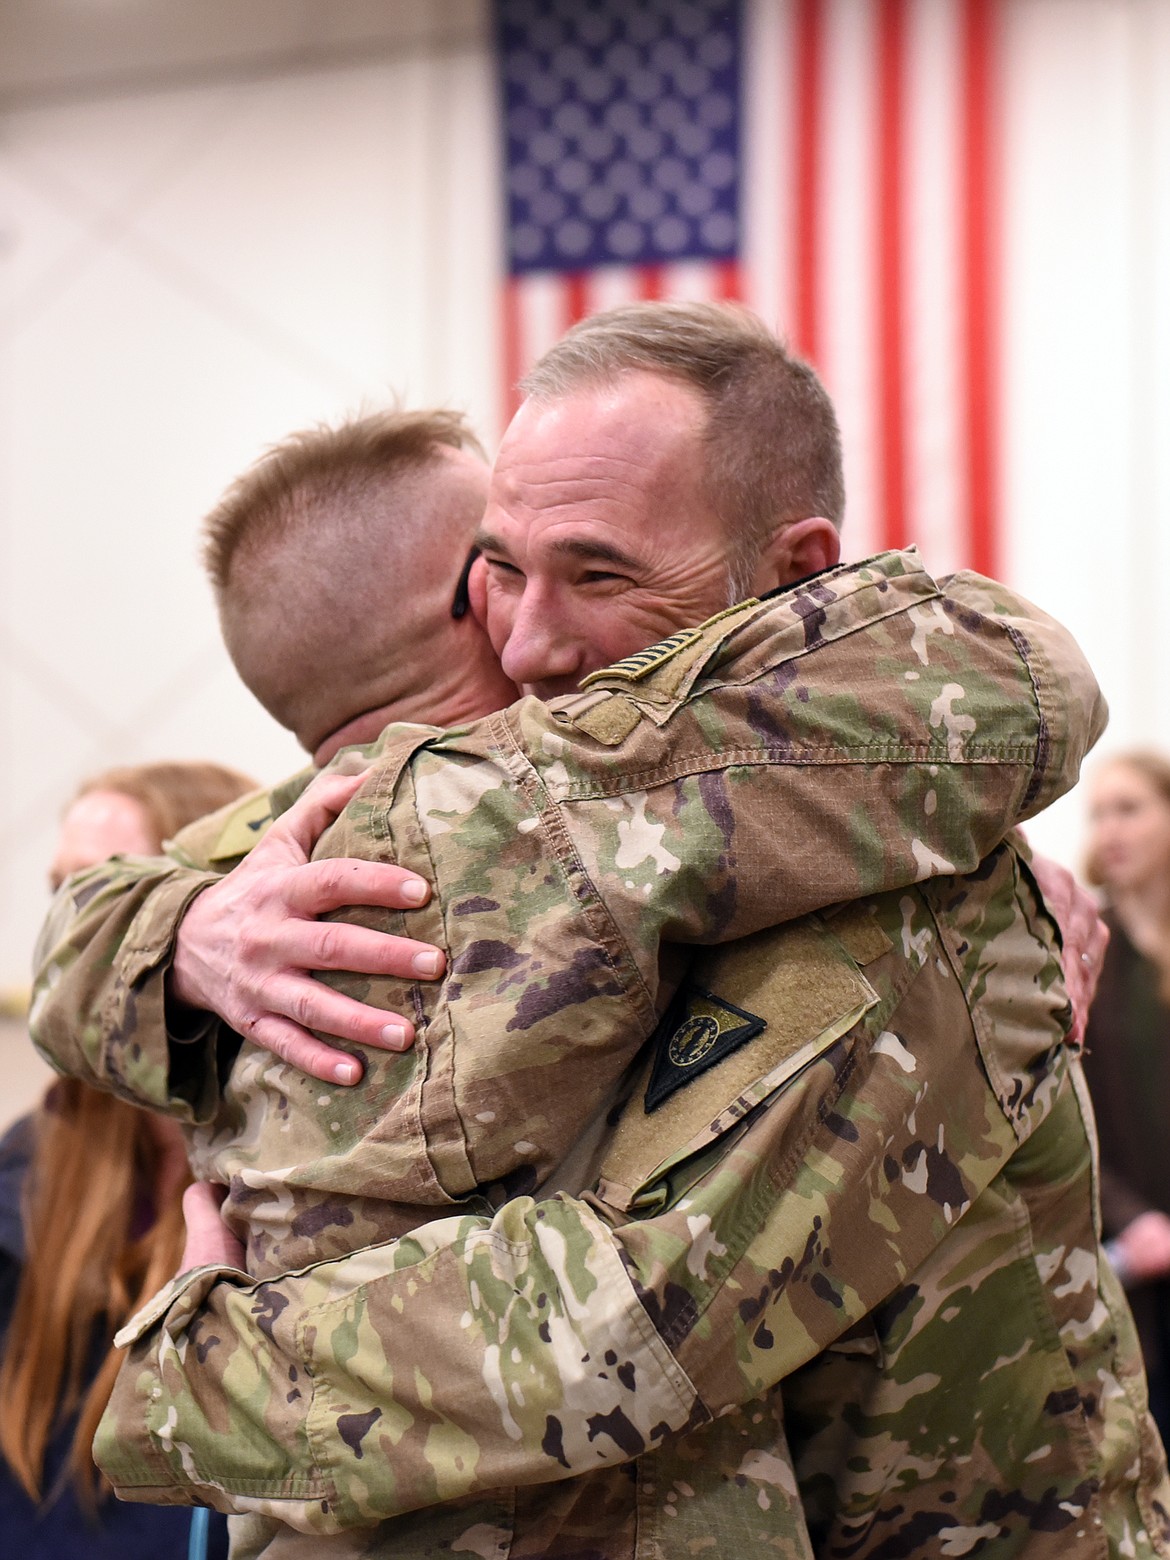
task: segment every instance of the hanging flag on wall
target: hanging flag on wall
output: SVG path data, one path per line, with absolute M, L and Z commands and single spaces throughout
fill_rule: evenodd
M 507 256 L 502 335 L 506 413 L 514 407 L 516 378 L 577 318 L 631 298 L 741 298 L 818 368 L 837 406 L 845 448 L 848 556 L 918 541 L 934 572 L 970 565 L 993 574 L 1000 568 L 997 103 L 998 0 L 558 0 L 495 0 L 506 164 Z
M 599 308 L 634 297 L 739 295 L 742 172 L 740 72 L 742 5 L 735 0 L 499 0 L 495 8 L 506 154 L 507 262 L 504 310 L 505 379 L 510 399 L 517 378 L 570 324 Z

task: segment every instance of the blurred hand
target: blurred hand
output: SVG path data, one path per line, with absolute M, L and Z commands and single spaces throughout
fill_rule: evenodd
M 1139 1280 L 1164 1276 L 1170 1272 L 1170 1217 L 1158 1210 L 1150 1210 L 1131 1221 L 1113 1243 L 1119 1249 L 1126 1277 Z
M 1042 856 L 1035 856 L 1032 863 L 1032 869 L 1043 894 L 1046 905 L 1060 929 L 1062 940 L 1062 968 L 1073 1012 L 1073 1024 L 1069 1039 L 1076 1045 L 1083 1041 L 1087 1017 L 1102 969 L 1109 933 L 1100 916 L 1096 902 L 1064 867 Z
M 438 978 L 446 966 L 443 953 L 429 944 L 353 926 L 317 920 L 326 911 L 357 905 L 415 909 L 430 899 L 430 888 L 423 878 L 396 866 L 349 859 L 309 861 L 315 842 L 355 794 L 365 776 L 328 773 L 316 778 L 296 804 L 277 820 L 241 864 L 194 899 L 179 926 L 169 988 L 171 996 L 188 1006 L 213 1012 L 243 1036 L 315 1078 L 350 1085 L 362 1077 L 361 1060 L 322 1043 L 309 1032 L 312 1028 L 367 1046 L 402 1051 L 412 1043 L 415 1029 L 406 1017 L 364 1005 L 311 978 L 310 970 L 336 970 L 403 977 L 409 980 Z
M 188 1186 L 183 1196 L 183 1210 L 186 1223 L 186 1241 L 179 1272 L 210 1264 L 235 1267 L 245 1271 L 245 1248 L 223 1221 L 220 1210 L 227 1191 L 226 1187 L 203 1182 L 196 1182 Z

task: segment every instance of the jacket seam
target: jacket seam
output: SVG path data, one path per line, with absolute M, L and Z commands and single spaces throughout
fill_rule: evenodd
M 563 799 L 553 799 L 544 781 L 502 715 L 490 718 L 505 772 L 511 774 L 533 808 L 564 883 L 568 899 L 594 928 L 608 968 L 621 985 L 622 995 L 638 1021 L 644 1039 L 658 1023 L 655 1002 L 629 946 L 577 850 L 563 810 Z M 519 762 L 519 771 L 513 769 L 505 760 L 509 750 Z

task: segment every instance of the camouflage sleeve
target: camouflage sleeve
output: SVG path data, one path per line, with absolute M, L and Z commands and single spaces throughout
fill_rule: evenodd
M 99 1464 L 121 1494 L 162 1503 L 207 1502 L 228 1511 L 265 1513 L 306 1531 L 331 1532 L 495 1488 L 557 1480 L 635 1457 L 760 1395 L 832 1344 L 892 1293 L 948 1235 L 1052 1109 L 1063 1062 L 1064 1000 L 1053 936 L 1032 936 L 1036 905 L 1005 850 L 993 865 L 991 889 L 954 913 L 921 891 L 766 934 L 766 944 L 708 955 L 703 987 L 740 990 L 745 967 L 764 955 L 777 1024 L 647 1114 L 641 1100 L 656 1065 L 651 1062 L 610 1145 L 598 1189 L 589 1197 L 513 1198 L 493 1216 L 445 1218 L 407 1237 L 264 1282 L 212 1268 L 179 1278 L 121 1336 L 133 1346 L 94 1446 Z M 974 1245 L 955 1260 L 955 1301 L 970 1309 L 987 1252 Z M 1012 1016 L 1022 978 L 1038 998 L 1026 1034 Z M 1015 1253 L 1016 1209 L 994 1235 L 996 1262 Z M 1000 889 L 1018 911 L 992 925 L 982 917 Z M 977 993 L 984 1019 L 977 1031 L 968 1012 Z
M 118 857 L 68 879 L 56 895 L 38 940 L 29 1030 L 38 1051 L 60 1071 L 190 1123 L 208 1119 L 216 1107 L 223 1034 L 210 1014 L 194 1022 L 167 1000 L 167 981 L 178 925 L 195 895 L 241 859 L 272 818 L 268 793 L 254 793 L 190 825 L 166 845 L 162 858 Z

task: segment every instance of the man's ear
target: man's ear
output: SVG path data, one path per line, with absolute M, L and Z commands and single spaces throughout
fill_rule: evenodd
M 752 582 L 752 594 L 763 595 L 772 590 L 785 587 L 800 579 L 835 566 L 840 560 L 840 535 L 832 521 L 824 517 L 811 517 L 782 526 L 772 537 L 760 558 Z
M 481 555 L 476 557 L 471 565 L 468 577 L 468 599 L 471 613 L 486 635 L 488 629 L 487 616 L 487 562 Z

